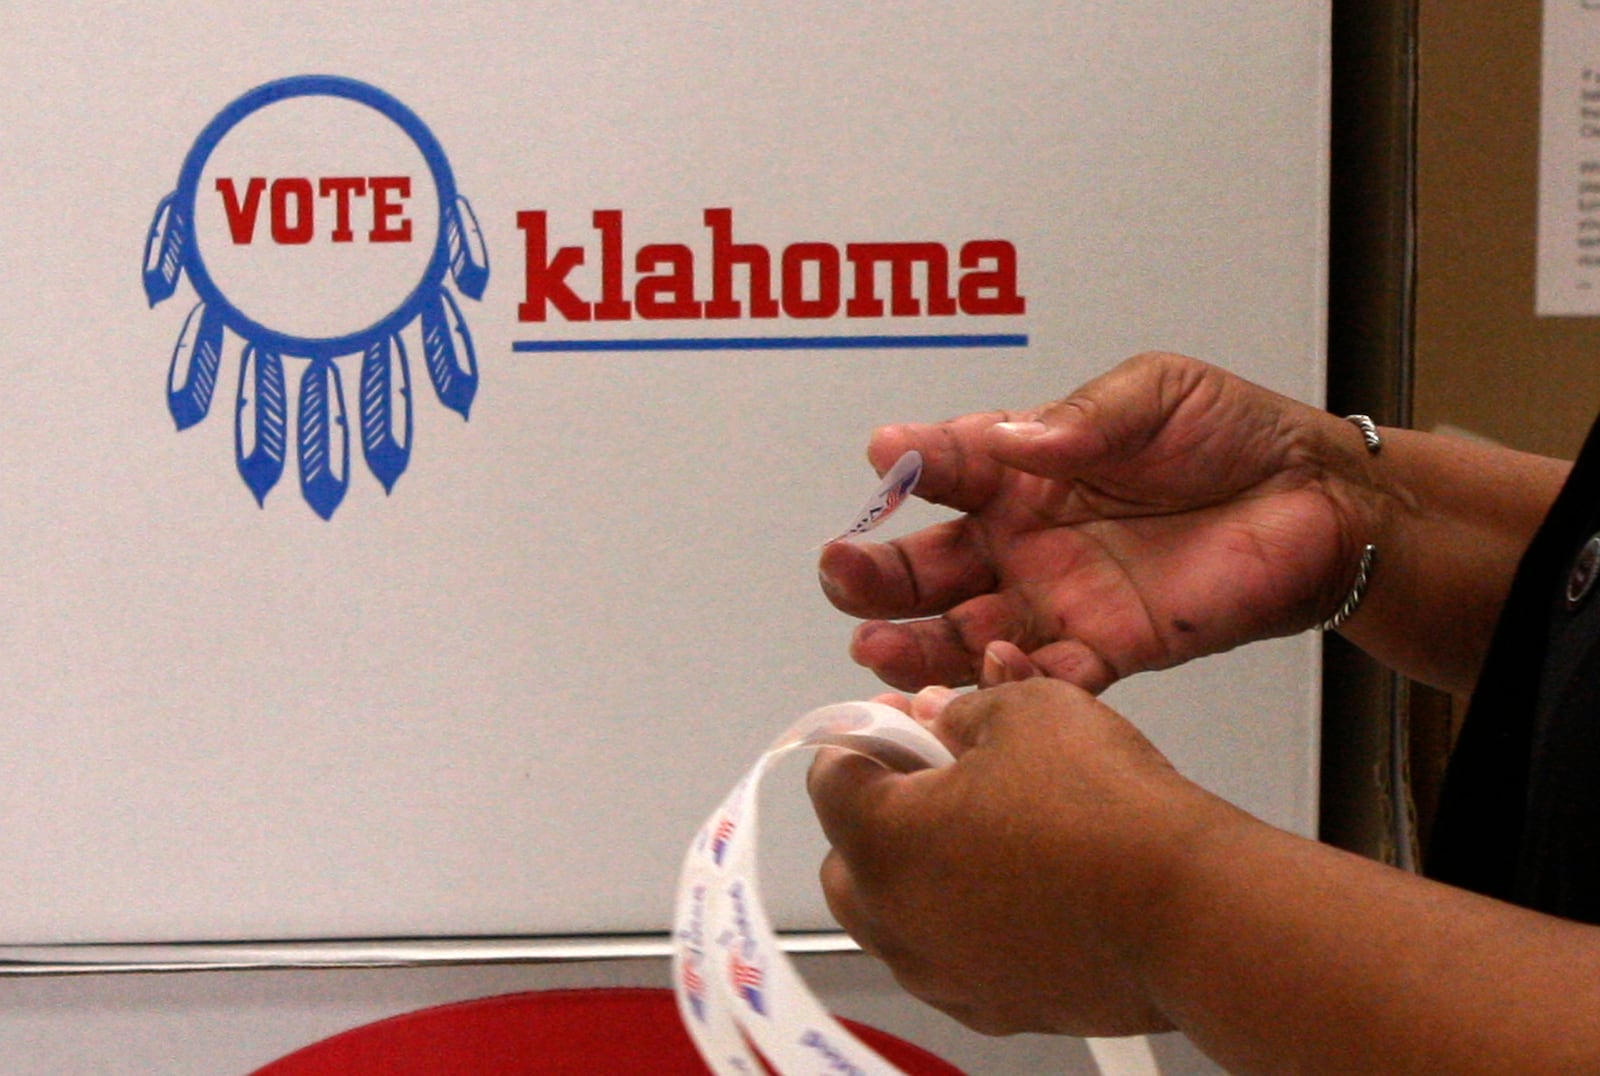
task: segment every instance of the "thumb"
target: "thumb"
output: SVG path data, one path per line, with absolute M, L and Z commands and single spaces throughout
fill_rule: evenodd
M 1177 355 L 1147 354 L 1130 359 L 1024 420 L 993 423 L 986 432 L 985 448 L 997 462 L 1046 478 L 1067 479 L 1101 464 L 1125 461 L 1150 443 L 1165 426 L 1177 406 L 1208 373 L 1204 364 Z
M 817 752 L 807 774 L 806 788 L 827 842 L 849 860 L 858 859 L 869 844 L 876 817 L 882 810 L 885 797 L 903 776 L 853 752 L 837 748 L 825 748 Z
M 894 810 L 893 798 L 929 775 L 927 770 L 903 775 L 853 751 L 836 748 L 819 749 L 807 774 L 807 790 L 822 829 L 830 844 L 851 862 L 869 853 L 884 818 Z M 892 703 L 938 735 L 939 720 L 958 693 L 946 687 L 929 687 L 909 699 L 898 699 Z
M 1081 391 L 1076 394 L 1040 409 L 1033 418 L 995 423 L 985 431 L 984 448 L 997 463 L 1048 479 L 1069 479 L 1111 454 L 1115 415 L 1108 416 L 1105 404 Z

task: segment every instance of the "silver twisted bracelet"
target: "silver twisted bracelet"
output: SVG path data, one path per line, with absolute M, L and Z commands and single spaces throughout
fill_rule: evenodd
M 1336 611 L 1319 625 L 1321 630 L 1328 631 L 1339 629 L 1355 613 L 1362 603 L 1369 583 L 1377 552 L 1376 545 L 1369 543 L 1363 546 L 1355 579 L 1345 598 Z M 1377 455 L 1382 447 L 1382 441 L 1375 423 L 1369 416 L 1358 414 L 1346 416 L 1346 420 L 1356 426 L 1360 431 L 1369 454 Z
M 1376 546 L 1369 543 L 1363 547 L 1357 571 L 1357 576 L 1349 592 L 1335 613 L 1319 625 L 1322 630 L 1329 631 L 1338 629 L 1355 613 L 1363 601 L 1376 555 Z
M 1345 417 L 1345 421 L 1352 423 L 1360 430 L 1369 453 L 1375 455 L 1379 453 L 1382 447 L 1382 441 L 1377 426 L 1369 416 L 1362 414 L 1353 414 Z

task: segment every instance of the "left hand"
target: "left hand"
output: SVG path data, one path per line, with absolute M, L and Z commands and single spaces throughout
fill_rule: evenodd
M 1235 821 L 1241 813 L 1184 779 L 1133 726 L 1080 688 L 1038 677 L 952 699 L 924 692 L 911 708 L 958 756 L 951 767 L 900 775 L 843 752 L 826 752 L 813 764 L 808 787 L 832 850 L 823 864 L 822 879 L 830 907 L 842 926 L 870 953 L 885 961 L 908 991 L 979 1031 L 993 1034 L 1036 1031 L 1089 1035 L 1123 1035 L 1170 1028 L 1172 1024 L 1140 986 L 1141 928 L 1189 840 L 1201 828 Z
M 992 641 L 1014 643 L 1037 671 L 1098 692 L 1120 678 L 1312 627 L 1336 609 L 1354 577 L 1362 546 L 1379 530 L 1388 502 L 1376 493 L 1374 463 L 1350 423 L 1196 360 L 1168 353 L 1134 357 L 1055 403 L 1033 411 L 972 414 L 934 425 L 892 425 L 875 431 L 868 454 L 881 473 L 904 452 L 916 448 L 925 460 L 916 495 L 965 514 L 888 542 L 835 542 L 824 548 L 818 567 L 824 593 L 838 609 L 867 620 L 855 631 L 850 655 L 897 689 L 967 684 L 984 675 L 978 657 Z

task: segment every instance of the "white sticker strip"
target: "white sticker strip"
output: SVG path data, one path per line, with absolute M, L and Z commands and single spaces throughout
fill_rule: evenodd
M 909 451 L 901 456 L 884 475 L 878 488 L 864 504 L 848 527 L 827 544 L 838 542 L 864 534 L 886 521 L 915 489 L 923 470 L 923 458 L 919 452 Z
M 680 1015 L 703 1058 L 716 1076 L 759 1076 L 764 1070 L 752 1047 L 781 1074 L 849 1073 L 861 1076 L 904 1076 L 901 1070 L 883 1059 L 834 1019 L 807 988 L 794 965 L 780 947 L 761 900 L 757 880 L 757 806 L 760 781 L 775 761 L 790 752 L 832 746 L 854 751 L 900 773 L 951 765 L 955 758 L 933 734 L 894 707 L 874 702 L 849 702 L 813 709 L 774 740 L 701 827 L 684 859 L 677 896 L 674 930 L 673 980 Z M 1103 1076 L 1160 1076 L 1146 1039 L 1089 1040 L 1089 1047 Z
M 760 897 L 756 871 L 757 807 L 760 779 L 777 759 L 793 751 L 833 746 L 855 751 L 901 772 L 949 764 L 954 758 L 934 736 L 900 711 L 880 703 L 853 702 L 824 707 L 808 713 L 776 739 L 702 826 L 686 856 L 678 890 L 674 932 L 674 984 L 683 1020 L 707 1064 L 716 1074 L 760 1074 L 750 1043 L 781 1073 L 857 1072 L 871 1076 L 896 1076 L 900 1073 L 836 1021 L 811 993 L 778 943 Z

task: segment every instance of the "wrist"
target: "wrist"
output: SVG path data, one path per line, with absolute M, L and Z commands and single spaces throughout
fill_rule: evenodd
M 1363 544 L 1353 579 L 1340 604 L 1318 627 L 1323 631 L 1338 630 L 1361 608 L 1377 559 L 1378 545 L 1370 540 Z M 1345 421 L 1351 424 L 1361 433 L 1368 456 L 1376 457 L 1382 452 L 1383 441 L 1376 423 L 1366 414 L 1345 415 Z
M 1167 1023 L 1187 1034 L 1210 1053 L 1217 1024 L 1232 1024 L 1238 998 L 1255 995 L 1274 974 L 1272 966 L 1280 960 L 1294 963 L 1302 940 L 1277 928 L 1285 897 L 1278 873 L 1295 871 L 1297 857 L 1290 849 L 1311 843 L 1271 826 L 1213 796 L 1203 818 L 1172 850 L 1134 925 L 1136 930 L 1125 940 L 1128 966 L 1144 996 Z M 1273 1001 L 1293 1005 L 1287 997 L 1278 996 Z
M 1174 979 L 1205 949 L 1204 938 L 1226 918 L 1217 898 L 1227 893 L 1227 884 L 1218 879 L 1227 872 L 1230 857 L 1226 850 L 1250 841 L 1253 830 L 1270 831 L 1265 824 L 1224 800 L 1174 773 L 1183 786 L 1167 796 L 1162 811 L 1169 824 L 1147 827 L 1142 839 L 1123 846 L 1129 861 L 1121 871 L 1114 864 L 1110 873 L 1124 877 L 1124 887 L 1107 899 L 1114 912 L 1104 917 L 1108 932 L 1107 942 L 1143 996 L 1174 1027 L 1180 1026 L 1184 1011 L 1180 997 L 1173 994 Z
M 1378 427 L 1367 415 L 1337 416 L 1320 411 L 1314 426 L 1312 453 L 1326 494 L 1332 506 L 1335 525 L 1333 552 L 1318 587 L 1315 611 L 1316 626 L 1324 630 L 1340 630 L 1369 603 L 1369 590 L 1380 576 L 1387 576 L 1401 538 L 1395 522 L 1406 511 L 1408 500 L 1405 490 L 1395 484 L 1387 465 L 1389 440 L 1393 430 Z
M 1330 415 L 1333 426 L 1342 426 L 1341 478 L 1329 484 L 1348 524 L 1350 549 L 1339 560 L 1343 574 L 1330 584 L 1325 610 L 1337 607 L 1339 588 L 1348 585 L 1360 554 L 1355 542 L 1372 542 L 1379 550 L 1361 610 L 1340 629 L 1351 641 L 1405 676 L 1454 692 L 1471 690 L 1497 614 L 1522 553 L 1567 472 L 1566 464 L 1482 443 L 1399 428 L 1384 428 L 1382 453 L 1363 462 L 1359 431 Z

